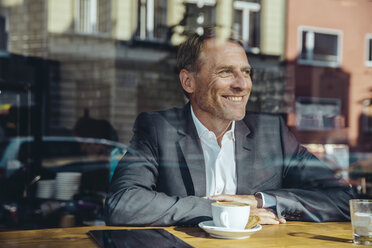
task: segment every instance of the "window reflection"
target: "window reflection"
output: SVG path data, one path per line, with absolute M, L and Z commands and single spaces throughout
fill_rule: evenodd
M 340 47 L 342 43 L 341 38 L 341 32 L 337 31 L 329 30 L 330 31 L 324 30 L 315 31 L 318 29 L 303 27 L 301 31 L 302 39 L 302 44 L 301 51 L 300 62 L 314 64 L 314 65 L 333 66 L 331 67 L 339 66 L 341 62 Z
M 0 51 L 7 51 L 8 36 L 7 27 L 6 18 L 4 16 L 0 16 Z
M 247 48 L 254 53 L 258 53 L 260 45 L 259 34 L 260 30 L 260 16 L 259 12 L 260 8 L 260 4 L 253 1 L 234 1 L 234 17 L 233 28 L 241 37 Z
M 364 25 L 363 18 L 344 18 L 341 8 L 348 9 L 336 1 L 332 1 L 334 10 L 326 14 L 341 23 L 337 26 L 327 19 L 314 18 L 314 10 L 303 7 L 305 2 L 298 0 L 281 1 L 235 0 L 228 1 L 212 0 L 134 0 L 128 1 L 118 0 L 28 1 L 0 1 L 0 219 L 0 229 L 54 227 L 59 225 L 64 216 L 75 215 L 75 225 L 102 220 L 102 206 L 110 179 L 119 160 L 127 151 L 135 118 L 139 113 L 183 106 L 186 102 L 175 71 L 176 50 L 188 31 L 201 31 L 203 26 L 216 25 L 225 30 L 232 29 L 242 37 L 252 69 L 253 87 L 247 109 L 252 111 L 283 115 L 300 142 L 315 150 L 320 149 L 324 159 L 337 163 L 347 172 L 348 165 L 367 160 L 372 156 L 372 120 L 370 86 L 372 58 L 372 30 Z M 68 201 L 60 201 L 49 191 L 46 197 L 38 197 L 39 181 L 56 180 L 57 173 L 77 172 L 82 174 L 79 189 Z M 370 6 L 357 3 L 355 8 L 369 10 Z M 18 220 L 10 218 L 12 211 L 19 212 Z M 43 219 L 39 213 L 46 208 L 47 217 Z M 24 217 L 26 212 L 35 218 L 31 220 Z M 323 8 L 315 5 L 317 12 Z
M 167 0 L 138 0 L 138 20 L 136 36 L 142 40 L 160 40 L 164 41 L 166 37 L 167 33 Z
M 366 37 L 366 63 L 365 61 L 366 66 L 372 66 L 372 34 L 367 34 Z

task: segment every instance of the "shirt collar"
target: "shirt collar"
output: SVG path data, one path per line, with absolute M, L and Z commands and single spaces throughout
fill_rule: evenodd
M 209 131 L 199 120 L 195 115 L 192 108 L 191 103 L 190 105 L 192 118 L 198 134 L 199 138 L 201 138 L 204 134 L 209 132 Z M 235 136 L 234 132 L 235 128 L 235 121 L 233 121 L 231 127 L 225 134 L 228 134 L 231 139 L 235 141 Z

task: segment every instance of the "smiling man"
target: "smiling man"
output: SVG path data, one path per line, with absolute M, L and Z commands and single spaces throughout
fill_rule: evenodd
M 330 170 L 296 141 L 279 116 L 245 112 L 245 108 L 252 88 L 250 73 L 251 69 L 244 49 L 239 40 L 231 37 L 225 40 L 217 39 L 215 29 L 206 27 L 203 35 L 192 34 L 179 48 L 177 59 L 180 82 L 189 101 L 183 109 L 173 109 L 151 113 L 143 113 L 139 115 L 134 126 L 134 135 L 131 141 L 131 147 L 134 152 L 127 153 L 119 164 L 113 177 L 106 203 L 105 211 L 107 225 L 195 225 L 202 221 L 211 219 L 211 202 L 216 201 L 239 201 L 251 205 L 251 214 L 260 216 L 261 224 L 275 224 L 284 223 L 288 220 L 321 221 L 340 221 L 349 219 L 348 201 L 353 195 L 351 189 L 341 185 Z
M 206 128 L 216 134 L 219 145 L 221 145 L 222 136 L 231 125 L 233 120 L 241 120 L 245 115 L 245 109 L 252 86 L 252 82 L 250 76 L 250 67 L 244 50 L 241 45 L 233 42 L 224 42 L 214 39 L 209 39 L 204 42 L 203 50 L 201 52 L 198 59 L 199 68 L 195 70 L 188 70 L 184 68 L 180 71 L 180 80 L 183 88 L 188 94 L 193 111 L 199 121 L 204 124 Z

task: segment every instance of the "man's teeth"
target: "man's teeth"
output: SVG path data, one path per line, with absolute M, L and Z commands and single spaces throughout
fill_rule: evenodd
M 243 97 L 227 97 L 228 100 L 233 101 L 237 101 L 237 102 L 242 100 Z

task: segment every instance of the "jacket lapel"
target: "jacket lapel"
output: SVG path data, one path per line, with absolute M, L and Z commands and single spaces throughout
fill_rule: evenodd
M 178 142 L 178 144 L 183 154 L 184 159 L 190 175 L 193 187 L 194 195 L 202 197 L 206 195 L 206 178 L 205 165 L 204 158 L 200 141 L 194 124 L 192 118 L 190 108 L 190 104 L 187 104 L 184 109 L 184 115 L 186 122 L 178 128 L 178 132 L 181 137 Z M 186 185 L 187 188 L 191 185 Z
M 244 120 L 236 122 L 235 137 L 236 142 L 235 145 L 235 158 L 236 162 L 237 184 L 237 194 L 251 194 L 251 192 L 254 174 L 253 167 L 253 163 L 255 158 L 254 145 L 254 141 L 252 137 L 254 135 L 249 135 L 251 132 L 249 128 L 245 122 L 244 122 L 245 118 Z
M 178 144 L 182 153 L 191 178 L 191 185 L 186 185 L 186 187 L 193 187 L 193 194 L 201 197 L 206 195 L 206 175 L 204 158 L 200 141 L 194 124 L 192 118 L 190 108 L 190 104 L 187 104 L 184 108 L 184 116 L 186 121 L 178 127 L 178 132 L 181 138 L 179 139 Z M 252 191 L 254 180 L 253 180 L 255 172 L 253 164 L 255 159 L 254 144 L 253 134 L 251 133 L 245 118 L 241 121 L 237 121 L 235 128 L 235 155 L 237 179 L 237 194 L 250 194 L 255 193 Z

